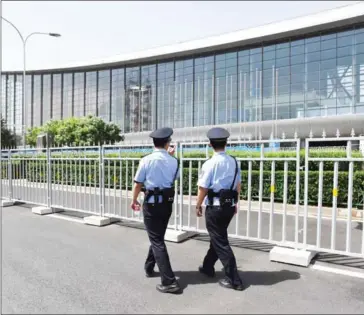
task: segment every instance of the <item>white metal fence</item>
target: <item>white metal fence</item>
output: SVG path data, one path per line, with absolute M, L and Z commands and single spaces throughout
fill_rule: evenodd
M 364 137 L 310 138 L 305 140 L 305 148 L 301 148 L 300 139 L 249 140 L 229 142 L 228 153 L 236 156 L 242 171 L 242 189 L 239 209 L 229 228 L 229 236 L 298 248 L 304 248 L 359 257 L 364 257 L 363 205 L 364 199 L 364 158 L 359 146 Z M 152 152 L 152 145 L 106 145 L 90 147 L 52 148 L 45 150 L 28 149 L 3 151 L 1 159 L 1 197 L 34 204 L 43 205 L 53 208 L 83 212 L 89 214 L 134 221 L 143 221 L 142 212 L 134 212 L 130 208 L 133 179 L 141 157 Z M 213 153 L 206 142 L 178 144 L 176 155 L 180 161 L 180 178 L 176 183 L 176 196 L 169 228 L 188 231 L 206 232 L 204 219 L 195 217 L 195 207 L 198 175 L 204 162 Z M 329 142 L 335 149 L 323 150 L 321 141 Z M 343 142 L 347 143 L 343 150 Z

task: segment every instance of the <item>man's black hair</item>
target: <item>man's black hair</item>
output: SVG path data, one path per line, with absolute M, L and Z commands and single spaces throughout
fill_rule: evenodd
M 166 144 L 170 141 L 170 138 L 165 138 L 161 139 L 153 138 L 153 142 L 155 147 L 158 148 L 164 148 Z
M 223 140 L 211 140 L 210 143 L 213 149 L 218 150 L 220 150 L 225 149 L 225 148 L 227 144 L 227 139 Z

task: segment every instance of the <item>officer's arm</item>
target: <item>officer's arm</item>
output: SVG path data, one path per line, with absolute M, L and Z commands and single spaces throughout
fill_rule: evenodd
M 134 178 L 133 197 L 133 202 L 137 201 L 138 196 L 142 188 L 142 186 L 146 179 L 146 170 L 144 161 L 143 158 L 140 162 L 139 166 Z
M 237 187 L 238 197 L 238 201 L 240 200 L 241 184 L 241 169 L 239 164 L 238 168 L 237 179 Z
M 144 184 L 135 182 L 133 189 L 133 203 L 137 201 L 140 191 L 141 193 L 142 185 Z
M 208 165 L 206 162 L 202 167 L 198 182 L 198 192 L 196 208 L 200 208 L 206 195 L 207 195 L 209 187 L 211 186 L 212 173 L 213 172 L 209 170 Z
M 208 189 L 206 188 L 200 187 L 199 185 L 198 190 L 198 194 L 197 199 L 196 208 L 200 208 L 201 207 L 204 200 L 208 192 Z

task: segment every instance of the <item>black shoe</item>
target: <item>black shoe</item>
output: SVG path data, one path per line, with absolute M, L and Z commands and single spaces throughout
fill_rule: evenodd
M 210 271 L 206 271 L 203 267 L 204 266 L 199 266 L 199 271 L 200 273 L 205 275 L 211 278 L 213 278 L 215 276 L 215 272 L 214 270 L 209 272 Z
M 225 279 L 223 279 L 219 281 L 220 286 L 224 287 L 225 288 L 231 289 L 239 291 L 241 291 L 245 290 L 245 286 L 244 288 L 243 284 L 236 285 L 232 285 L 229 280 Z
M 155 274 L 154 270 L 150 271 L 145 271 L 145 274 L 147 278 L 150 278 L 155 276 Z
M 157 287 L 156 287 L 159 292 L 164 293 L 168 293 L 175 294 L 181 292 L 181 289 L 178 283 L 176 282 L 170 285 L 166 285 L 158 284 Z

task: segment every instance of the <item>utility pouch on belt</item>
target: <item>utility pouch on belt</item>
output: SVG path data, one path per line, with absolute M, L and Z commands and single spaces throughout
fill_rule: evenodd
M 171 188 L 166 188 L 162 190 L 162 194 L 163 202 L 166 203 L 173 203 L 174 201 L 175 191 L 173 187 Z
M 176 180 L 179 169 L 179 160 L 177 160 L 177 168 L 174 177 L 173 183 L 171 188 L 164 188 L 162 191 L 163 204 L 164 203 L 173 203 L 174 201 L 175 194 L 175 190 L 173 186 L 175 181 Z
M 213 204 L 213 198 L 216 197 L 219 199 L 220 205 L 222 207 L 226 207 L 233 206 L 233 204 L 237 202 L 238 197 L 238 193 L 237 191 L 233 189 L 237 174 L 238 170 L 238 165 L 236 159 L 233 157 L 235 161 L 235 172 L 232 184 L 231 185 L 230 189 L 223 189 L 216 193 L 212 190 L 213 189 L 208 190 L 208 197 L 209 205 L 212 206 Z

